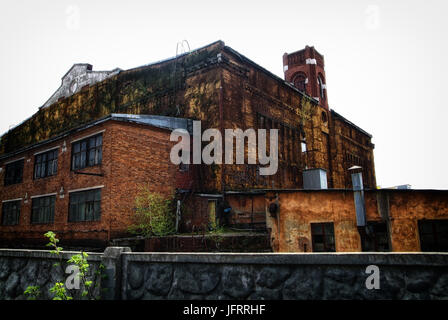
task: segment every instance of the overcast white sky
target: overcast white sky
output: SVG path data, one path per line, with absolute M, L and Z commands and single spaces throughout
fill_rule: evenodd
M 447 104 L 444 99 L 446 76 L 448 69 L 447 16 L 448 2 L 431 0 L 419 1 L 386 0 L 270 1 L 109 1 L 15 1 L 1 1 L 0 18 L 1 57 L 0 62 L 0 134 L 29 117 L 43 104 L 60 85 L 61 78 L 74 63 L 91 63 L 94 70 L 110 70 L 116 67 L 126 69 L 174 56 L 177 42 L 186 38 L 192 49 L 220 40 L 282 78 L 282 54 L 313 45 L 325 58 L 329 106 L 374 136 L 377 182 L 382 187 L 409 184 L 414 188 L 448 189 Z

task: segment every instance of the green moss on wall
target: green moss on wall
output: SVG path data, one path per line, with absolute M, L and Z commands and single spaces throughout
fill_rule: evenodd
M 210 58 L 215 57 L 222 47 L 222 43 L 218 43 L 194 52 L 185 56 L 158 64 L 128 70 L 94 85 L 86 88 L 72 96 L 61 99 L 46 109 L 41 109 L 28 120 L 11 130 L 2 137 L 0 143 L 0 154 L 8 153 L 18 149 L 53 137 L 63 132 L 112 113 L 155 114 L 170 116 L 186 116 L 185 98 L 182 92 L 185 88 L 186 70 L 198 64 L 205 62 Z M 201 108 L 212 103 L 209 92 L 205 92 L 196 97 Z

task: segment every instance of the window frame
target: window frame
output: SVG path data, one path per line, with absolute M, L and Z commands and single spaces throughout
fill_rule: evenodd
M 312 247 L 312 251 L 315 252 L 336 252 L 336 243 L 334 227 L 334 222 L 318 222 L 314 223 L 311 223 L 311 229 Z M 322 236 L 323 240 L 322 242 L 323 246 L 323 250 L 316 250 L 316 242 L 317 242 L 315 238 L 317 236 Z M 313 229 L 313 226 L 317 226 L 321 227 L 321 234 L 316 234 Z M 326 232 L 326 226 L 331 226 L 332 233 L 330 233 Z M 327 241 L 328 237 L 326 236 L 332 235 L 333 239 L 332 243 Z M 332 247 L 327 246 L 330 244 Z
M 4 186 L 9 186 L 11 185 L 23 183 L 23 175 L 25 159 L 23 158 L 8 163 L 5 165 L 4 182 Z M 9 173 L 12 169 L 13 171 L 12 177 L 8 177 L 8 171 Z M 16 173 L 21 172 L 18 174 Z
M 34 160 L 34 167 L 33 180 L 37 180 L 57 175 L 58 171 L 58 165 L 59 147 L 48 151 L 36 154 Z M 52 173 L 49 173 L 49 163 L 52 162 Z M 43 176 L 42 175 L 42 167 L 43 163 L 44 165 L 43 167 L 45 172 Z M 53 159 L 49 160 L 49 155 L 52 155 Z M 36 169 L 40 164 L 41 166 L 40 170 Z M 36 175 L 38 171 L 40 172 L 40 176 L 36 176 Z M 41 159 L 45 157 L 45 161 Z
M 6 201 L 2 202 L 2 210 L 1 225 L 4 226 L 10 226 L 19 225 L 20 223 L 21 204 L 22 200 L 18 200 L 14 200 Z M 14 223 L 4 223 L 6 222 L 5 217 L 7 213 L 10 215 L 12 210 L 13 211 L 17 211 L 12 213 L 15 215 Z M 15 210 L 10 209 L 12 208 L 6 208 L 8 207 L 14 205 L 12 204 L 16 204 Z M 9 212 L 4 212 L 7 211 Z
M 82 139 L 78 140 L 72 142 L 71 155 L 71 171 L 75 171 L 85 169 L 85 168 L 97 166 L 102 164 L 103 138 L 103 132 L 95 134 Z M 90 157 L 92 150 L 94 153 L 93 164 Z M 79 166 L 75 167 L 77 161 L 76 156 L 79 156 Z M 94 140 L 94 146 L 91 145 L 92 139 Z M 102 143 L 98 144 L 98 139 L 100 138 L 101 142 Z M 76 147 L 79 146 L 79 151 L 74 151 L 78 148 Z M 82 159 L 84 154 L 84 160 Z M 82 145 L 85 144 L 85 147 Z
M 361 234 L 361 240 L 362 252 L 391 252 L 390 235 L 389 228 L 387 222 L 381 221 L 368 221 L 366 228 Z M 369 234 L 367 234 L 367 229 L 369 229 Z
M 320 97 L 324 102 L 326 98 L 325 92 L 325 88 L 324 87 L 325 83 L 323 79 L 323 76 L 319 74 L 318 77 L 319 94 Z
M 95 188 L 86 190 L 70 192 L 69 195 L 69 204 L 68 221 L 69 223 L 86 222 L 96 222 L 101 221 L 101 216 L 102 188 Z M 84 207 L 84 212 L 79 214 L 80 207 L 78 206 Z M 78 212 L 75 214 L 72 210 L 75 205 Z M 90 214 L 88 212 L 89 207 L 93 210 Z M 84 197 L 84 201 L 80 201 L 81 198 Z M 83 219 L 79 219 L 80 216 L 83 215 Z M 88 214 L 92 217 L 87 219 Z M 73 200 L 77 197 L 77 201 Z M 94 199 L 89 199 L 90 196 Z M 98 211 L 95 210 L 98 209 Z
M 54 222 L 55 214 L 56 194 L 51 194 L 53 195 L 49 195 L 37 196 L 32 198 L 30 221 L 31 225 L 44 224 L 53 224 Z M 39 211 L 37 214 L 39 218 L 47 213 L 42 213 L 43 210 L 44 212 L 47 207 L 49 211 L 48 216 L 48 220 L 43 221 L 35 219 L 36 213 L 35 210 Z M 49 202 L 47 206 L 45 202 L 48 198 Z M 39 201 L 39 205 L 35 204 Z M 43 201 L 43 206 L 42 204 Z
M 448 219 L 423 219 L 418 221 L 418 230 L 420 246 L 420 250 L 423 252 L 448 252 L 448 242 L 445 244 L 440 242 L 440 234 L 442 234 L 442 231 L 440 231 L 440 226 L 437 224 L 445 224 L 444 227 L 448 227 Z M 432 245 L 432 249 L 428 249 L 429 243 L 423 244 L 423 239 L 422 241 L 423 236 L 427 236 L 431 234 L 433 243 Z M 424 224 L 430 225 L 432 231 L 423 233 Z
M 307 93 L 307 77 L 305 73 L 301 72 L 300 72 L 296 74 L 293 79 L 293 85 L 300 91 L 304 93 Z

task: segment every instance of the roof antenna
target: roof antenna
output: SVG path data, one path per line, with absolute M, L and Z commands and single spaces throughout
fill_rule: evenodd
M 186 54 L 184 53 L 188 53 L 191 51 L 190 48 L 189 44 L 187 40 L 183 40 L 179 42 L 178 41 L 176 48 L 176 58 L 181 55 Z
M 180 56 L 189 53 L 191 50 L 189 44 L 187 40 L 183 40 L 179 42 L 178 42 L 176 46 L 176 54 L 174 67 L 173 78 L 173 82 L 174 90 L 173 94 L 174 98 L 174 102 L 176 109 L 176 116 L 179 116 L 181 112 L 179 104 L 177 103 L 176 90 L 177 92 L 176 81 L 176 76 L 178 57 Z

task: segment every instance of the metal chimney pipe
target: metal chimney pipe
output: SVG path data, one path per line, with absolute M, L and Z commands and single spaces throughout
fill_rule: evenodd
M 362 174 L 363 173 L 360 172 L 356 173 L 352 173 L 351 175 L 353 187 L 354 194 L 354 198 L 356 214 L 357 226 L 360 227 L 365 227 L 366 225 L 366 214 L 364 194 L 363 185 Z

